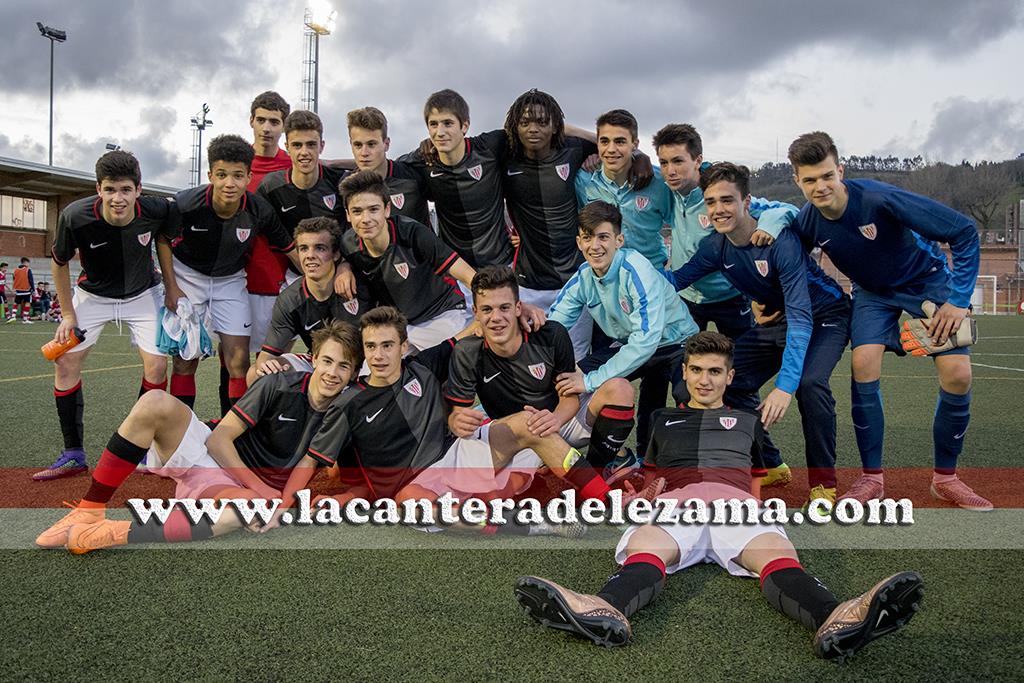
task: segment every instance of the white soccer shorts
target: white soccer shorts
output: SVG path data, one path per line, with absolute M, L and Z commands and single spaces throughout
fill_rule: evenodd
M 146 353 L 159 356 L 164 355 L 156 345 L 158 326 L 158 313 L 163 297 L 163 286 L 157 285 L 129 299 L 120 299 L 104 297 L 92 294 L 78 287 L 74 289 L 72 301 L 75 311 L 78 327 L 84 329 L 86 333 L 85 339 L 69 351 L 69 353 L 81 352 L 93 346 L 98 340 L 107 322 L 114 322 L 120 328 L 122 324 L 128 325 L 133 344 Z
M 210 333 L 219 333 L 236 336 L 250 336 L 252 320 L 244 270 L 224 277 L 212 277 L 198 272 L 175 258 L 173 262 L 175 276 L 179 286 Z

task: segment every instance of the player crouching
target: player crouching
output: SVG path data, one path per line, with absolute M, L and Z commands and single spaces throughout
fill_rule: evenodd
M 363 360 L 358 331 L 350 324 L 337 321 L 313 334 L 313 373 L 280 373 L 261 378 L 246 391 L 212 432 L 184 403 L 163 392 L 148 392 L 137 402 L 109 442 L 92 477 L 91 486 L 77 507 L 35 539 L 38 546 L 50 549 L 65 546 L 75 554 L 128 543 L 189 541 L 205 539 L 240 528 L 243 522 L 235 515 L 222 515 L 215 525 L 205 519 L 193 527 L 183 510 L 175 508 L 165 523 L 105 520 L 105 508 L 117 489 L 150 451 L 155 452 L 163 466 L 158 472 L 176 480 L 175 497 L 228 499 L 279 498 L 292 468 L 303 456 L 331 401 L 344 390 Z
M 842 603 L 800 564 L 796 550 L 778 525 L 761 523 L 738 525 L 676 523 L 668 526 L 643 525 L 627 528 L 616 549 L 616 559 L 622 566 L 596 595 L 579 594 L 539 577 L 519 577 L 514 595 L 529 616 L 546 626 L 574 633 L 606 646 L 625 645 L 633 635 L 629 618 L 656 597 L 664 586 L 666 575 L 702 562 L 715 562 L 735 576 L 760 576 L 762 594 L 773 607 L 814 631 L 815 654 L 827 659 L 851 656 L 867 643 L 904 625 L 918 610 L 924 587 L 917 572 L 902 572 L 882 580 L 864 594 Z M 697 498 L 705 501 L 758 498 L 760 490 L 758 475 L 764 472 L 760 449 L 763 433 L 757 415 L 725 408 L 721 397 L 732 378 L 732 342 L 720 333 L 702 332 L 687 341 L 683 375 L 691 398 L 684 407 L 659 412 L 653 420 L 653 435 L 646 461 L 665 475 L 672 490 L 660 497 L 682 501 Z

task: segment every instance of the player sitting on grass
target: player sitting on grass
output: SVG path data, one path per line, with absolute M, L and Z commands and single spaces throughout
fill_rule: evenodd
M 863 595 L 841 603 L 822 583 L 805 571 L 783 529 L 776 524 L 699 524 L 680 521 L 670 525 L 633 525 L 625 531 L 616 549 L 616 559 L 622 566 L 596 595 L 579 594 L 540 577 L 519 577 L 514 594 L 526 613 L 545 626 L 571 632 L 606 646 L 625 645 L 633 635 L 629 618 L 659 595 L 668 574 L 702 562 L 715 562 L 735 576 L 760 577 L 761 591 L 771 606 L 814 631 L 814 650 L 822 658 L 839 658 L 851 655 L 872 640 L 900 628 L 917 612 L 923 591 L 921 576 L 915 572 L 901 572 L 881 581 Z M 759 477 L 764 472 L 760 454 L 761 428 L 758 415 L 727 408 L 722 401 L 726 385 L 733 380 L 731 340 L 716 332 L 700 332 L 687 342 L 684 372 L 690 399 L 687 405 L 658 412 L 647 459 L 651 473 L 666 477 L 669 491 L 659 497 L 677 500 L 676 512 L 688 511 L 677 503 L 697 498 L 709 504 L 716 500 L 759 498 Z
M 700 183 L 707 211 L 716 232 L 701 242 L 692 258 L 674 273 L 676 288 L 682 290 L 712 274 L 723 274 L 732 288 L 777 312 L 772 320 L 761 322 L 736 338 L 736 378 L 726 395 L 726 403 L 735 409 L 760 410 L 765 430 L 784 417 L 795 393 L 801 413 L 811 499 L 824 498 L 836 502 L 836 422 L 835 405 L 829 379 L 848 342 L 850 301 L 836 282 L 824 274 L 803 249 L 797 236 L 784 230 L 770 246 L 756 246 L 751 242 L 760 222 L 750 213 L 749 170 L 729 163 L 715 163 L 702 171 Z M 765 463 L 778 467 L 778 452 L 765 438 Z M 758 391 L 776 373 L 775 386 L 762 403 Z
M 973 220 L 933 200 L 869 179 L 845 180 L 835 144 L 826 132 L 811 132 L 792 142 L 788 156 L 794 170 L 794 179 L 808 201 L 793 226 L 807 249 L 819 246 L 853 283 L 854 291 L 851 324 L 852 368 L 852 416 L 864 474 L 843 495 L 863 502 L 884 496 L 882 468 L 884 421 L 880 384 L 883 354 L 887 350 L 902 352 L 899 321 L 904 311 L 917 318 L 927 318 L 927 333 L 910 348 L 933 356 L 940 384 L 933 426 L 934 453 L 933 496 L 970 510 L 992 510 L 993 504 L 956 477 L 956 468 L 970 420 L 972 369 L 968 348 L 956 341 L 962 325 L 969 324 L 970 303 L 980 265 L 979 236 Z M 948 242 L 952 255 L 952 272 L 938 242 Z M 938 306 L 936 313 L 928 315 L 926 301 Z
M 261 378 L 239 399 L 212 432 L 186 405 L 164 392 L 148 392 L 136 404 L 110 440 L 93 474 L 91 486 L 77 507 L 35 539 L 38 546 L 50 549 L 65 546 L 74 554 L 129 543 L 201 540 L 239 528 L 243 522 L 235 515 L 223 515 L 215 526 L 205 519 L 193 527 L 184 511 L 176 507 L 163 525 L 154 519 L 145 524 L 105 519 L 105 508 L 117 489 L 152 449 L 164 465 L 158 472 L 176 480 L 175 498 L 278 498 L 293 465 L 302 458 L 331 401 L 348 387 L 363 358 L 357 330 L 350 324 L 337 321 L 313 334 L 313 373 L 280 373 Z
M 369 309 L 364 290 L 360 290 L 357 298 L 347 300 L 336 292 L 333 285 L 336 275 L 336 262 L 340 256 L 341 228 L 333 218 L 321 216 L 301 220 L 294 230 L 295 250 L 304 276 L 290 285 L 277 297 L 266 336 L 254 365 L 249 370 L 247 379 L 251 383 L 259 376 L 288 369 L 305 372 L 313 371 L 308 355 L 289 352 L 294 339 L 298 337 L 305 343 L 307 349 L 312 349 L 312 334 L 338 320 L 358 324 L 360 314 Z

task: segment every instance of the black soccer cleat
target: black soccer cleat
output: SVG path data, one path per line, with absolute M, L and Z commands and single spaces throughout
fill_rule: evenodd
M 628 644 L 631 637 L 631 627 L 628 618 L 600 597 L 576 593 L 548 580 L 538 577 L 524 576 L 518 579 L 513 593 L 526 614 L 545 627 L 566 631 L 588 639 L 595 644 L 610 647 Z
M 923 594 L 923 582 L 919 572 L 907 571 L 888 577 L 863 594 L 839 605 L 814 635 L 814 651 L 821 658 L 842 660 L 853 655 L 872 640 L 896 631 L 910 620 L 919 609 Z

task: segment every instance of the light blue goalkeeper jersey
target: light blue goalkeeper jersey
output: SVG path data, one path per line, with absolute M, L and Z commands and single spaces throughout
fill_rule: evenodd
M 570 329 L 586 308 L 605 334 L 622 345 L 608 362 L 583 377 L 586 390 L 593 393 L 605 380 L 615 377 L 625 377 L 644 364 L 660 346 L 681 345 L 699 329 L 667 278 L 639 252 L 629 248 L 622 248 L 616 254 L 607 273 L 599 278 L 587 262 L 580 266 L 577 272 L 562 289 L 548 313 L 548 318 Z
M 617 206 L 622 214 L 622 233 L 625 239 L 625 246 L 638 252 L 648 259 L 657 270 L 665 271 L 668 259 L 668 249 L 661 235 L 662 226 L 670 224 L 672 217 L 672 203 L 671 192 L 663 181 L 659 170 L 655 168 L 653 178 L 644 190 L 635 190 L 629 182 L 620 187 L 605 175 L 602 168 L 592 172 L 580 169 L 574 178 L 579 207 L 600 200 Z
M 671 268 L 674 272 L 687 263 L 696 253 L 702 241 L 716 232 L 706 211 L 702 189 L 698 186 L 684 196 L 678 192 L 672 191 L 672 214 L 671 221 L 672 233 Z M 796 207 L 789 204 L 751 196 L 750 215 L 758 221 L 758 228 L 768 233 L 775 238 L 792 223 L 798 211 Z M 721 273 L 716 272 L 701 279 L 680 292 L 682 297 L 693 303 L 711 303 L 723 301 L 736 297 L 740 294 Z

